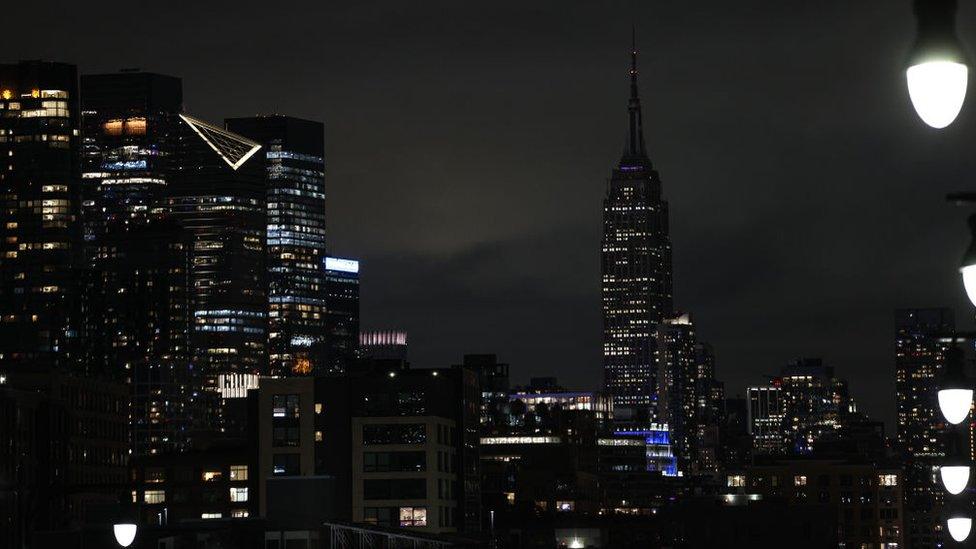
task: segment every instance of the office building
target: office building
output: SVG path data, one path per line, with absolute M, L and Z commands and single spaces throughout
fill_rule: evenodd
M 499 362 L 495 354 L 466 354 L 463 358 L 462 367 L 469 369 L 477 373 L 481 392 L 481 416 L 480 421 L 482 434 L 503 430 L 508 426 L 509 396 L 510 385 L 509 374 L 509 364 Z
M 158 215 L 176 161 L 178 115 L 182 109 L 182 83 L 179 78 L 146 72 L 129 71 L 110 74 L 85 75 L 81 77 L 82 146 L 81 150 L 83 215 L 84 238 L 89 247 L 96 246 L 99 238 L 111 231 L 118 232 L 132 225 L 143 223 Z
M 262 148 L 258 143 L 188 115 L 181 114 L 178 128 L 177 165 L 169 183 L 163 210 L 191 234 L 193 245 L 193 261 L 189 282 L 193 290 L 193 364 L 198 368 L 210 401 L 204 406 L 209 414 L 204 423 L 224 432 L 241 430 L 243 418 L 228 413 L 233 404 L 225 401 L 246 396 L 246 389 L 256 387 L 257 376 L 267 372 L 267 305 L 265 255 L 266 209 L 264 164 L 253 156 Z
M 14 64 L 0 64 L 0 233 L 0 372 L 23 370 L 73 369 L 78 367 L 77 349 L 79 313 L 77 280 L 81 237 L 79 172 L 78 167 L 79 123 L 77 71 L 73 65 L 39 61 L 25 61 Z
M 326 255 L 324 131 L 323 123 L 278 115 L 234 118 L 226 120 L 227 129 L 261 144 L 265 164 L 267 215 L 266 237 L 268 281 L 268 346 L 269 374 L 274 375 L 311 375 L 327 371 L 327 298 L 328 286 L 323 266 Z
M 781 387 L 771 385 L 751 387 L 747 388 L 748 419 L 747 423 L 752 442 L 752 451 L 754 455 L 785 455 L 788 451 L 785 429 L 786 413 L 784 396 Z
M 660 388 L 655 360 L 656 342 L 654 335 L 656 325 L 672 315 L 672 272 L 667 203 L 661 195 L 661 181 L 646 152 L 643 133 L 641 105 L 637 85 L 636 46 L 630 68 L 629 131 L 623 155 L 617 167 L 612 170 L 603 204 L 602 284 L 603 345 L 605 390 L 613 396 L 617 420 L 647 424 L 658 420 L 655 400 Z
M 658 410 L 657 417 L 671 428 L 671 447 L 678 459 L 679 470 L 688 471 L 693 467 L 697 468 L 698 390 L 698 368 L 695 329 L 689 314 L 683 314 L 665 319 L 656 328 L 656 359 L 658 386 L 656 398 Z
M 351 365 L 355 363 L 358 357 L 358 341 L 360 330 L 360 303 L 359 298 L 360 264 L 359 260 L 337 257 L 326 257 L 324 265 L 328 297 L 327 298 L 327 369 L 322 373 L 333 374 L 341 374 L 349 370 Z
M 814 452 L 822 438 L 832 436 L 839 432 L 844 424 L 857 413 L 855 400 L 850 396 L 846 380 L 835 377 L 833 366 L 825 366 L 821 359 L 804 358 L 795 360 L 783 368 L 776 382 L 781 387 L 787 417 L 784 427 L 788 451 L 797 454 L 808 454 Z

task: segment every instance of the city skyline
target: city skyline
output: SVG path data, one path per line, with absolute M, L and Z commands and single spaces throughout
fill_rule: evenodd
M 942 135 L 923 128 L 906 108 L 901 67 L 911 24 L 910 13 L 871 4 L 853 8 L 833 2 L 810 16 L 822 24 L 789 25 L 801 19 L 796 13 L 710 6 L 715 15 L 665 5 L 656 12 L 601 14 L 593 28 L 586 7 L 549 18 L 506 5 L 495 7 L 479 32 L 458 7 L 424 24 L 425 10 L 409 13 L 405 28 L 421 25 L 423 41 L 399 30 L 389 11 L 376 22 L 356 9 L 340 14 L 364 25 L 323 41 L 293 37 L 292 48 L 313 53 L 276 66 L 269 55 L 245 47 L 237 56 L 219 46 L 207 51 L 207 32 L 191 25 L 168 53 L 133 41 L 131 49 L 87 33 L 57 36 L 59 19 L 27 40 L 14 28 L 9 59 L 41 57 L 79 62 L 83 74 L 113 71 L 128 65 L 185 78 L 189 111 L 209 121 L 273 110 L 326 122 L 327 216 L 335 254 L 354 254 L 363 260 L 363 319 L 365 328 L 397 327 L 410 333 L 412 360 L 419 364 L 448 364 L 466 352 L 494 351 L 526 378 L 556 365 L 567 386 L 600 386 L 598 269 L 599 201 L 607 166 L 620 154 L 630 22 L 636 22 L 641 50 L 647 147 L 668 187 L 675 255 L 675 301 L 694 313 L 699 335 L 715 347 L 717 375 L 734 395 L 797 356 L 819 356 L 845 375 L 866 412 L 890 422 L 894 416 L 894 309 L 951 305 L 965 328 L 971 317 L 955 268 L 966 243 L 965 214 L 943 203 L 944 192 L 968 185 L 959 175 L 973 162 L 965 156 L 968 110 Z M 757 35 L 721 52 L 722 27 Z M 101 11 L 69 7 L 69 13 L 99 29 Z M 511 20 L 520 21 L 501 50 L 486 50 Z M 173 31 L 184 19 L 166 15 L 147 37 Z M 221 15 L 225 25 L 245 24 L 253 9 Z M 861 47 L 864 23 L 881 28 L 868 47 Z M 438 45 L 458 45 L 453 55 L 423 45 L 433 36 Z M 276 68 L 257 79 L 247 63 Z M 974 20 L 972 10 L 962 6 L 960 28 Z M 706 46 L 693 45 L 698 32 L 712 35 Z M 351 76 L 383 75 L 369 85 Z M 470 215 L 471 211 L 497 211 L 500 216 Z M 525 83 L 516 96 L 508 82 Z M 364 32 L 371 21 L 381 32 Z

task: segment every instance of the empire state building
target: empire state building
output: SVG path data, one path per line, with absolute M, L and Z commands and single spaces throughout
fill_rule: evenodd
M 672 268 L 668 205 L 662 197 L 660 178 L 647 155 L 643 136 L 641 107 L 637 82 L 637 45 L 632 50 L 630 75 L 629 130 L 623 154 L 618 165 L 612 170 L 603 204 L 602 285 L 603 345 L 605 388 L 613 397 L 617 418 L 627 423 L 644 424 L 657 420 L 658 372 L 655 358 L 657 325 L 672 315 Z

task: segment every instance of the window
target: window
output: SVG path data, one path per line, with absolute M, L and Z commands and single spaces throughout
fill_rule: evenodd
M 575 501 L 556 501 L 556 510 L 560 512 L 571 512 L 575 510 Z
M 730 487 L 744 487 L 746 483 L 745 476 L 743 475 L 729 475 L 727 478 L 729 488 Z
M 244 509 L 237 509 L 239 510 L 234 510 L 230 513 L 232 513 L 232 517 L 237 518 L 245 518 L 249 517 L 249 511 Z
M 248 487 L 230 487 L 230 502 L 248 502 Z
M 230 465 L 230 481 L 244 481 L 248 480 L 248 465 Z
M 324 437 L 323 436 L 323 432 L 321 431 L 315 431 L 314 438 L 316 443 L 317 442 L 322 442 Z
M 509 505 L 514 505 L 516 500 L 516 496 L 515 492 L 504 492 L 505 497 L 506 501 Z
M 794 476 L 794 485 L 797 486 L 806 486 L 807 484 L 807 477 L 804 475 L 798 475 Z
M 889 487 L 898 485 L 897 474 L 882 474 L 878 476 L 879 480 L 879 485 Z
M 206 482 L 218 481 L 222 479 L 222 472 L 219 470 L 206 470 L 202 472 L 202 480 Z
M 366 507 L 364 510 L 364 522 L 383 526 L 394 526 L 394 520 L 397 516 L 398 508 L 392 507 Z
M 165 482 L 166 475 L 164 469 L 145 469 L 145 483 L 160 483 Z
M 272 396 L 272 409 L 274 418 L 296 418 L 300 417 L 299 402 L 299 395 L 295 394 L 277 394 Z
M 401 527 L 421 527 L 427 525 L 427 511 L 426 507 L 399 507 L 399 523 Z
M 314 408 L 315 414 L 321 414 L 323 410 L 323 407 L 322 403 L 315 403 Z
M 222 513 L 202 513 L 201 515 L 201 519 L 218 519 L 222 518 Z
M 423 499 L 427 497 L 426 488 L 426 479 L 422 478 L 418 479 L 365 479 L 363 485 L 364 499 L 370 500 L 383 499 Z
M 272 475 L 279 476 L 287 475 L 291 476 L 300 474 L 300 458 L 299 454 L 275 454 L 273 457 L 273 462 Z
M 273 446 L 278 447 L 295 447 L 300 446 L 300 431 L 298 427 L 274 427 L 273 432 Z
M 415 452 L 365 452 L 363 455 L 363 466 L 364 472 L 422 472 L 426 470 L 426 452 L 417 451 Z
M 426 442 L 426 426 L 423 424 L 412 424 L 372 424 L 363 426 L 363 445 L 391 444 L 421 444 Z
M 149 504 L 154 504 L 165 503 L 166 499 L 164 490 L 146 490 L 144 494 L 144 503 Z

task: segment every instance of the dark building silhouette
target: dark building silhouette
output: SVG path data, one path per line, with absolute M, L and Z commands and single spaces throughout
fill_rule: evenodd
M 671 245 L 668 232 L 668 206 L 661 195 L 661 181 L 646 153 L 643 134 L 641 108 L 637 85 L 636 45 L 632 55 L 628 135 L 623 155 L 617 167 L 612 170 L 604 201 L 602 252 L 602 293 L 604 370 L 606 390 L 613 395 L 618 420 L 648 423 L 657 420 L 656 399 L 659 386 L 655 358 L 655 327 L 672 313 L 672 284 Z
M 906 538 L 910 547 L 936 547 L 944 541 L 941 512 L 944 499 L 944 490 L 932 468 L 939 465 L 946 452 L 946 425 L 938 405 L 937 393 L 940 377 L 945 367 L 949 343 L 941 339 L 955 330 L 953 311 L 944 307 L 923 309 L 903 309 L 895 311 L 895 367 L 896 371 L 897 441 L 906 463 L 905 476 Z
M 326 254 L 324 132 L 323 123 L 278 115 L 226 119 L 227 128 L 262 145 L 266 177 L 267 226 L 266 233 L 268 284 L 268 346 L 269 374 L 274 375 L 308 375 L 327 372 L 327 285 L 323 268 Z
M 0 371 L 76 368 L 78 325 L 78 273 L 81 231 L 79 215 L 80 197 L 78 164 L 79 124 L 77 71 L 73 65 L 39 61 L 25 61 L 15 64 L 0 64 L 0 204 L 0 363 Z
M 324 265 L 328 295 L 327 302 L 327 368 L 321 373 L 340 374 L 349 370 L 351 365 L 356 362 L 358 355 L 358 341 L 360 330 L 360 274 L 360 262 L 356 260 L 329 256 L 325 260 Z

